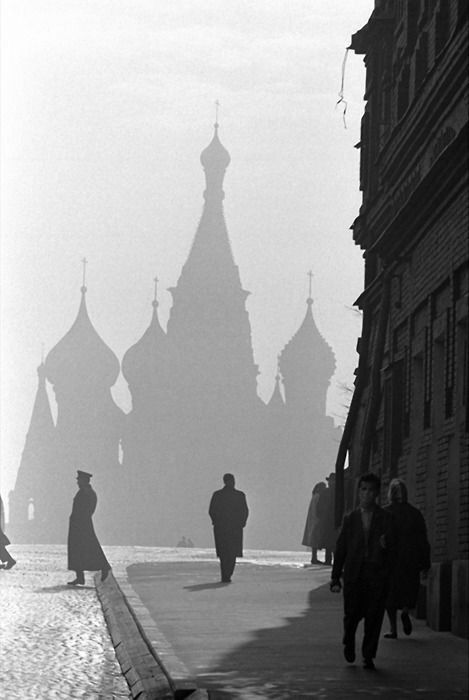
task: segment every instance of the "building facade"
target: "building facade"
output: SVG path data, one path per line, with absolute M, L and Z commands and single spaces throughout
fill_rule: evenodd
M 354 242 L 362 248 L 365 262 L 365 288 L 356 303 L 363 312 L 363 325 L 358 347 L 359 359 L 354 393 L 337 461 L 337 517 L 354 502 L 354 488 L 360 473 L 371 470 L 381 475 L 383 501 L 389 481 L 395 476 L 405 479 L 411 500 L 425 515 L 432 549 L 432 566 L 427 583 L 426 616 L 430 626 L 467 637 L 468 621 L 469 487 L 468 440 L 469 418 L 468 391 L 468 177 L 467 160 L 468 96 L 467 86 L 468 28 L 467 2 L 455 0 L 411 1 L 378 0 L 367 24 L 352 37 L 351 50 L 364 56 L 366 68 L 366 106 L 362 121 L 360 185 L 364 199 L 353 228 Z M 350 467 L 344 471 L 345 456 L 348 451 Z
M 150 324 L 124 355 L 121 364 L 93 327 L 86 306 L 86 289 L 83 285 L 78 315 L 69 331 L 49 353 L 41 370 L 37 403 L 14 490 L 10 493 L 11 535 L 16 542 L 61 542 L 65 539 L 76 469 L 91 471 L 99 499 L 95 522 L 104 544 L 176 545 L 183 535 L 199 546 L 213 546 L 208 506 L 211 493 L 220 486 L 224 472 L 234 473 L 239 487 L 247 493 L 250 515 L 245 541 L 248 548 L 299 549 L 312 486 L 332 470 L 341 432 L 326 414 L 326 395 L 335 367 L 334 353 L 318 331 L 313 317 L 311 291 L 307 301 L 306 315 L 295 335 L 280 354 L 279 373 L 271 400 L 266 404 L 257 395 L 258 368 L 254 360 L 247 302 L 249 294 L 242 286 L 240 273 L 234 259 L 223 210 L 223 179 L 231 158 L 219 139 L 216 123 L 212 140 L 200 157 L 206 180 L 202 213 L 189 253 L 176 286 L 170 290 L 173 302 L 166 330 L 159 323 L 156 289 Z M 110 395 L 121 368 L 132 398 L 131 412 L 124 414 Z M 46 378 L 54 389 L 57 405 L 57 424 L 53 425 L 45 387 Z

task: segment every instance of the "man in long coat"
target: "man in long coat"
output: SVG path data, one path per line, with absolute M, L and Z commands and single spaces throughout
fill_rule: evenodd
M 332 592 L 340 592 L 342 576 L 344 585 L 344 634 L 343 639 L 345 659 L 351 663 L 355 660 L 355 633 L 360 620 L 364 617 L 364 633 L 362 648 L 364 668 L 374 669 L 374 659 L 376 655 L 387 595 L 396 555 L 396 533 L 393 517 L 375 503 L 380 491 L 380 481 L 378 476 L 372 473 L 361 475 L 358 484 L 359 507 L 344 517 L 342 528 L 337 540 L 332 571 L 330 588 Z
M 335 473 L 331 473 L 326 479 L 328 488 L 321 491 L 317 506 L 317 513 L 319 520 L 319 543 L 318 548 L 325 548 L 325 558 L 324 563 L 331 566 L 332 558 L 336 542 L 337 533 L 335 525 Z
M 95 533 L 92 519 L 97 503 L 97 496 L 90 484 L 91 474 L 78 470 L 76 479 L 79 489 L 73 500 L 72 512 L 70 516 L 68 539 L 68 569 L 75 571 L 77 577 L 67 585 L 85 585 L 84 571 L 94 571 L 101 570 L 101 581 L 106 580 L 110 567 Z
M 220 559 L 221 581 L 225 583 L 229 583 L 235 567 L 236 557 L 243 557 L 243 531 L 249 514 L 245 493 L 235 489 L 235 478 L 231 473 L 223 476 L 224 487 L 213 493 L 209 508 L 209 513 L 214 529 L 214 537 L 217 557 Z

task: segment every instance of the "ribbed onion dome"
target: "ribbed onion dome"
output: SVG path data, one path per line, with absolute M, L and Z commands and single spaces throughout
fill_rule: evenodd
M 200 160 L 203 167 L 206 171 L 211 170 L 225 170 L 228 166 L 231 160 L 230 155 L 220 141 L 218 135 L 218 126 L 217 122 L 214 126 L 214 135 L 211 142 L 201 153 Z
M 283 375 L 286 381 L 289 375 L 300 373 L 309 369 L 314 369 L 314 373 L 327 382 L 333 374 L 336 366 L 334 353 L 332 349 L 319 332 L 315 323 L 312 312 L 313 299 L 308 298 L 306 315 L 300 327 L 281 353 L 280 366 Z
M 48 380 L 55 385 L 72 385 L 80 386 L 85 383 L 108 387 L 113 386 L 119 374 L 119 362 L 116 356 L 100 337 L 93 326 L 89 318 L 85 302 L 86 287 L 81 287 L 82 296 L 77 318 L 68 332 L 49 353 L 45 362 L 45 369 Z
M 151 380 L 155 370 L 159 365 L 164 348 L 166 344 L 166 335 L 159 322 L 157 311 L 158 303 L 155 299 L 153 302 L 153 315 L 149 326 L 143 335 L 125 354 L 122 363 L 122 372 L 130 387 L 140 384 L 144 384 Z

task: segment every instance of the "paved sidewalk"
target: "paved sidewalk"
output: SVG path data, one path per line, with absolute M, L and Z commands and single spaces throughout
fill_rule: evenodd
M 440 700 L 467 697 L 467 642 L 448 633 L 434 633 L 421 621 L 414 621 L 414 634 L 394 640 L 381 639 L 376 672 L 362 669 L 359 658 L 356 664 L 348 664 L 343 660 L 340 640 L 342 619 L 341 596 L 330 593 L 326 584 L 331 571 L 325 567 L 299 568 L 283 566 L 262 566 L 246 562 L 238 563 L 232 584 L 218 584 L 218 562 L 188 561 L 137 564 L 115 571 L 116 578 L 175 687 L 207 689 L 211 700 L 234 698 L 252 699 L 323 698 L 433 698 Z
M 16 545 L 8 549 L 17 560 L 17 565 L 10 570 L 0 570 L 0 699 L 5 700 L 68 700 L 73 697 L 88 700 L 129 699 L 129 691 L 116 658 L 97 597 L 93 577 L 87 573 L 85 586 L 75 588 L 66 585 L 71 576 L 66 569 L 66 546 Z

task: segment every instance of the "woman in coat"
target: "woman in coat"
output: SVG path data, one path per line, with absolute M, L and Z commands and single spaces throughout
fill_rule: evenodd
M 320 546 L 320 523 L 317 508 L 321 492 L 326 491 L 326 484 L 323 482 L 319 482 L 314 487 L 312 493 L 312 497 L 309 505 L 302 543 L 305 546 L 310 547 L 312 551 L 311 564 L 317 564 L 321 563 L 317 558 L 317 551 Z
M 430 550 L 424 518 L 418 509 L 407 502 L 407 489 L 405 483 L 399 479 L 393 479 L 390 483 L 388 493 L 388 504 L 385 509 L 393 515 L 395 521 L 397 533 L 397 560 L 392 579 L 386 605 L 386 609 L 390 623 L 390 632 L 383 636 L 393 639 L 397 638 L 397 611 L 401 610 L 401 619 L 404 633 L 409 636 L 412 631 L 412 626 L 408 611 L 416 606 L 420 583 L 420 573 L 428 570 L 430 566 Z

